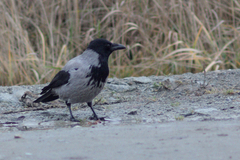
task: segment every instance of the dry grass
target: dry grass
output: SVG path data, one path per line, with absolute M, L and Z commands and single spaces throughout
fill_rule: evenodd
M 239 43 L 240 45 L 240 4 L 238 0 L 152 0 L 70 0 L 53 1 L 43 0 L 24 0 L 20 1 L 10 0 L 1 0 L 0 5 L 1 18 L 0 21 L 0 33 L 1 37 L 0 42 L 0 85 L 15 85 L 44 83 L 49 81 L 69 59 L 81 53 L 92 39 L 101 37 L 116 42 L 121 43 L 127 46 L 127 50 L 114 53 L 110 58 L 109 62 L 111 71 L 110 76 L 122 77 L 131 76 L 173 74 L 178 74 L 186 72 L 201 72 L 205 66 L 207 71 L 211 70 L 233 68 L 238 68 L 240 64 Z

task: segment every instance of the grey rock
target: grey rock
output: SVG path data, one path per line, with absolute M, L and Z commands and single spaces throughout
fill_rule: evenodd
M 121 85 L 110 84 L 106 85 L 107 88 L 116 92 L 124 92 L 131 91 L 137 88 L 135 87 L 134 87 L 127 85 Z
M 0 102 L 11 103 L 19 103 L 20 96 L 21 97 L 24 93 L 24 92 L 28 91 L 28 89 L 20 86 L 13 86 L 10 88 L 5 89 L 7 90 L 2 89 L 4 90 L 1 90 L 0 95 Z
M 3 103 L 1 102 L 10 103 L 17 103 L 18 101 L 18 99 L 15 95 L 7 93 L 0 93 L 0 102 Z
M 149 83 L 153 82 L 152 81 L 150 78 L 143 76 L 141 77 L 128 77 L 123 79 L 126 80 L 130 80 L 136 83 L 144 84 Z
M 195 111 L 196 113 L 205 114 L 210 114 L 208 113 L 215 111 L 219 111 L 215 108 L 204 108 L 200 109 L 196 109 Z
M 110 78 L 108 79 L 107 80 L 107 84 L 111 84 L 122 85 L 127 85 L 129 84 L 123 81 L 121 80 L 123 79 L 114 78 Z

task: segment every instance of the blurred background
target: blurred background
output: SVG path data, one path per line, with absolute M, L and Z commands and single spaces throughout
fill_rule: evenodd
M 96 38 L 105 38 L 113 42 L 122 44 L 127 46 L 126 50 L 115 52 L 111 55 L 109 60 L 110 72 L 110 77 L 116 77 L 160 75 L 179 74 L 187 72 L 193 73 L 214 70 L 239 68 L 240 64 L 240 2 L 237 0 L 50 0 L 0 0 L 0 10 L 1 14 L 0 23 L 0 85 L 25 85 L 36 84 L 49 82 L 53 77 L 65 64 L 70 59 L 82 53 L 90 41 Z

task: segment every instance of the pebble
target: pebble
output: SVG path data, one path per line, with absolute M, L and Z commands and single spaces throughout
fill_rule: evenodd
M 137 110 L 133 110 L 129 112 L 128 115 L 137 115 Z
M 18 139 L 22 138 L 21 135 L 18 134 L 14 135 L 15 140 L 16 139 Z

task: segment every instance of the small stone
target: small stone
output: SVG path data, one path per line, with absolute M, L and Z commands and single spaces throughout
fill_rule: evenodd
M 19 135 L 14 135 L 15 140 L 16 139 L 18 139 L 23 138 Z
M 137 115 L 137 110 L 133 110 L 129 112 L 128 115 Z
M 149 78 L 144 76 L 140 77 L 133 77 L 133 81 L 136 83 L 140 83 L 145 84 L 146 83 L 150 83 L 153 81 Z

